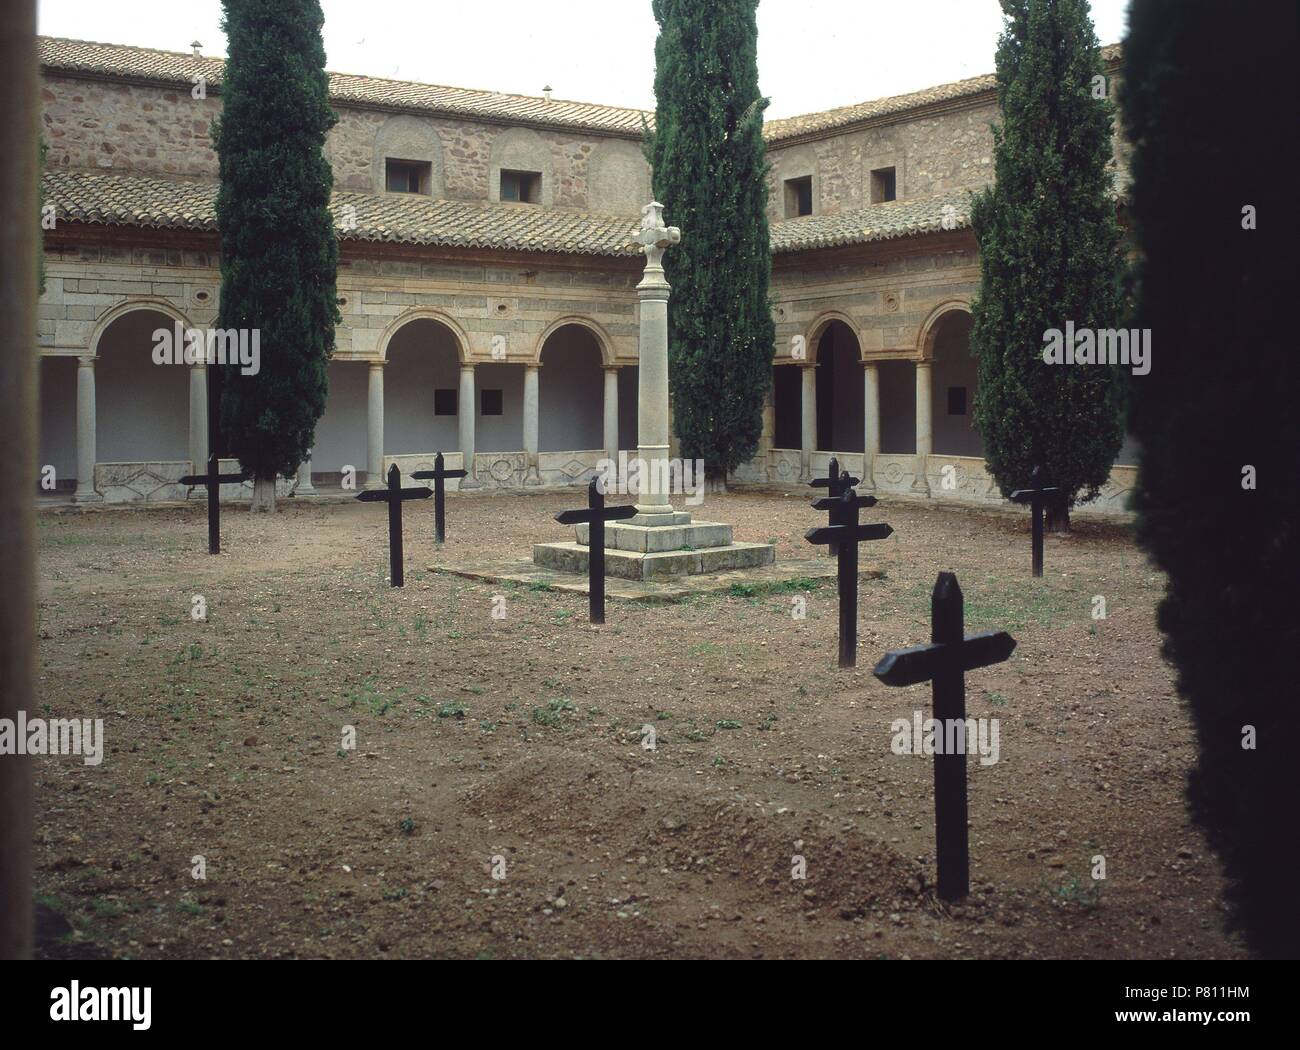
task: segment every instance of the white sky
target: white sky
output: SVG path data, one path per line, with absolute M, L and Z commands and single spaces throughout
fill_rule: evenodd
M 533 95 L 549 84 L 558 98 L 652 109 L 655 26 L 649 0 L 457 0 L 323 0 L 328 68 L 334 71 Z M 992 71 L 1001 15 L 997 0 L 761 0 L 758 14 L 760 87 L 772 101 L 768 117 L 784 117 L 911 91 Z M 225 55 L 218 0 L 39 0 L 38 26 L 42 34 L 183 51 L 198 39 L 207 55 Z M 1092 0 L 1093 19 L 1103 45 L 1123 39 L 1128 0 Z

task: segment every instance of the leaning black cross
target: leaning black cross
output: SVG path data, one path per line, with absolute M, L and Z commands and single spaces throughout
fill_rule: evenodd
M 824 497 L 813 502 L 813 508 L 831 511 L 831 525 L 807 530 L 804 539 L 813 544 L 835 544 L 838 548 L 839 640 L 839 666 L 843 668 L 856 666 L 858 571 L 858 542 L 886 539 L 894 530 L 885 523 L 858 524 L 858 509 L 876 504 L 875 497 L 858 496 L 850 486 L 839 497 Z
M 965 727 L 964 672 L 1008 660 L 1017 643 L 1007 632 L 988 632 L 968 636 L 964 634 L 962 593 L 955 574 L 940 572 L 932 596 L 932 644 L 888 652 L 874 668 L 874 675 L 888 686 L 911 686 L 928 680 L 932 682 L 933 718 L 943 727 L 963 722 L 963 740 L 970 739 Z M 969 845 L 965 747 L 950 751 L 946 748 L 936 753 L 934 768 L 938 895 L 945 900 L 958 900 L 969 892 Z M 955 732 L 944 738 L 955 739 Z
M 446 529 L 445 524 L 445 480 L 463 478 L 469 474 L 466 469 L 445 470 L 443 454 L 439 451 L 436 455 L 434 469 L 430 471 L 417 471 L 410 475 L 413 480 L 434 480 L 435 520 L 435 540 L 440 544 L 445 542 Z
M 637 513 L 635 505 L 627 505 L 605 508 L 604 497 L 596 478 L 592 478 L 588 488 L 588 508 L 565 511 L 555 515 L 555 520 L 561 524 L 589 523 L 589 603 L 590 623 L 604 624 L 605 562 L 604 526 L 606 521 L 630 518 Z
M 1043 576 L 1043 507 L 1048 498 L 1057 495 L 1061 490 L 1056 487 L 1045 487 L 1041 485 L 1041 467 L 1036 466 L 1031 473 L 1031 488 L 1012 491 L 1009 498 L 1014 502 L 1029 503 L 1032 509 L 1032 576 L 1037 577 Z
M 405 489 L 401 488 L 401 475 L 397 465 L 392 463 L 387 478 L 386 489 L 367 490 L 358 494 L 356 499 L 366 502 L 387 502 L 389 515 L 390 579 L 391 587 L 402 587 L 404 582 L 401 502 L 426 499 L 433 495 L 433 491 L 424 486 Z
M 808 484 L 815 488 L 826 488 L 830 497 L 838 497 L 847 489 L 860 483 L 860 479 L 850 476 L 847 470 L 841 472 L 836 458 L 832 457 L 829 463 L 828 476 L 814 479 Z M 832 508 L 829 515 L 829 525 L 842 524 L 838 519 L 838 508 Z M 834 558 L 838 553 L 838 545 L 832 542 L 828 548 L 828 554 Z M 877 502 L 874 497 L 862 497 L 871 499 L 871 503 L 862 503 L 861 506 L 873 506 Z
M 182 476 L 179 480 L 179 484 L 188 485 L 205 485 L 207 493 L 209 553 L 213 555 L 220 554 L 220 501 L 219 488 L 222 483 L 240 483 L 248 479 L 248 474 L 242 471 L 236 474 L 220 475 L 217 454 L 215 450 L 209 453 L 206 473 Z

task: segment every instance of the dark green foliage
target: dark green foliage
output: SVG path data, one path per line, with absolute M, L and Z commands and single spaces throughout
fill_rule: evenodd
M 762 115 L 767 101 L 758 94 L 756 0 L 654 0 L 653 9 L 661 30 L 656 45 L 656 130 L 648 146 L 657 199 L 664 205 L 666 223 L 682 228 L 682 242 L 665 254 L 665 273 L 673 289 L 669 313 L 669 358 L 674 427 L 686 458 L 703 458 L 709 479 L 725 481 L 726 473 L 752 457 L 762 433 L 762 404 L 770 384 L 775 335 L 768 297 L 770 265 L 765 152 L 762 137 Z
M 1296 152 L 1295 81 L 1296 4 L 1243 0 L 1228 7 L 1205 2 L 1134 0 L 1120 102 L 1133 151 L 1132 219 L 1138 251 L 1135 323 L 1153 330 L 1153 372 L 1130 380 L 1130 428 L 1142 447 L 1135 500 L 1141 541 L 1169 578 L 1159 615 L 1167 656 L 1177 667 L 1179 690 L 1191 705 L 1201 754 L 1187 786 L 1192 812 L 1226 865 L 1235 920 L 1257 951 L 1274 956 L 1300 957 L 1300 848 L 1296 807 L 1300 800 L 1300 711 L 1296 683 L 1300 636 L 1300 491 L 1295 459 L 1300 446 L 1294 325 L 1295 167 Z M 1243 230 L 1243 207 L 1256 207 L 1258 229 Z M 1243 750 L 1243 726 L 1254 726 L 1258 747 Z M 1257 471 L 1257 488 L 1243 489 L 1243 467 Z
M 1033 466 L 1041 464 L 1047 483 L 1064 489 L 1071 504 L 1093 498 L 1106 479 L 1123 439 L 1119 369 L 1093 364 L 1048 364 L 1043 361 L 1044 333 L 1073 321 L 1076 328 L 1115 328 L 1122 322 L 1120 237 L 1111 190 L 1113 104 L 1094 95 L 1094 78 L 1103 74 L 1100 55 L 1086 0 L 1001 0 L 1006 22 L 997 53 L 997 83 L 1002 122 L 995 130 L 995 183 L 974 199 L 972 221 L 981 252 L 982 279 L 969 346 L 979 365 L 973 418 L 984 440 L 987 467 L 1004 495 L 1027 486 Z
M 216 206 L 223 254 L 219 328 L 260 330 L 260 372 L 245 376 L 236 368 L 226 368 L 222 377 L 221 423 L 225 445 L 260 479 L 292 474 L 308 452 L 327 397 L 327 362 L 334 349 L 334 327 L 339 321 L 336 293 L 338 247 L 329 208 L 332 173 L 323 152 L 326 135 L 336 118 L 329 105 L 321 30 L 323 18 L 318 0 L 223 0 L 229 57 L 222 86 L 223 112 L 212 133 L 220 160 L 220 188 Z

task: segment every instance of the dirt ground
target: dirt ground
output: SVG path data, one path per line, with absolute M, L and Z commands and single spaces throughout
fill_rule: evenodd
M 1188 818 L 1182 787 L 1195 753 L 1188 714 L 1159 655 L 1153 612 L 1163 584 L 1122 527 L 1077 521 L 1071 538 L 1048 537 L 1046 578 L 1031 580 L 1025 519 L 884 501 L 863 519 L 889 521 L 896 534 L 863 554 L 886 577 L 861 584 L 859 668 L 837 670 L 835 587 L 697 597 L 669 607 L 611 601 L 607 626 L 588 625 L 584 596 L 479 583 L 426 571 L 438 559 L 528 556 L 533 542 L 569 537 L 551 515 L 582 500 L 575 492 L 450 497 L 448 547 L 434 550 L 431 502 L 406 505 L 406 588 L 387 587 L 386 513 L 376 505 L 282 503 L 274 518 L 227 509 L 224 556 L 207 557 L 203 507 L 41 514 L 39 716 L 104 719 L 105 761 L 94 768 L 75 756 L 35 758 L 37 901 L 73 927 L 41 948 L 50 957 L 1031 957 L 1212 958 L 1245 956 L 1240 940 L 1223 932 L 1222 871 Z M 1010 662 L 967 674 L 968 715 L 1000 720 L 999 762 L 969 758 L 972 895 L 955 907 L 934 898 L 933 758 L 891 752 L 891 721 L 929 715 L 929 688 L 886 689 L 870 673 L 884 651 L 929 640 L 929 593 L 939 569 L 955 570 L 966 595 L 968 630 L 1008 629 L 1020 642 Z M 748 492 L 710 498 L 695 517 L 734 523 L 738 540 L 778 542 L 778 558 L 810 556 L 802 531 L 820 521 L 804 495 Z M 192 618 L 194 595 L 205 598 L 207 620 Z M 1106 619 L 1092 619 L 1095 595 L 1105 598 Z

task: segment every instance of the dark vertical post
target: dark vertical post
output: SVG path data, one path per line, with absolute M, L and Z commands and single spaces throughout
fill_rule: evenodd
M 39 93 L 35 38 L 36 13 L 34 0 L 17 0 L 6 5 L 0 24 L 0 91 L 5 119 L 0 122 L 0 445 L 17 475 L 6 477 L 0 496 L 0 549 L 3 553 L 3 581 L 0 585 L 0 717 L 18 722 L 18 711 L 32 711 L 36 652 L 36 505 L 29 481 L 37 472 L 37 352 L 38 164 Z M 0 959 L 30 958 L 33 941 L 31 878 L 31 757 L 16 755 L 0 756 Z
M 438 544 L 444 543 L 446 531 L 445 516 L 444 458 L 442 452 L 437 452 L 435 459 L 434 472 L 435 486 L 434 490 L 435 510 L 435 539 Z
M 827 495 L 833 497 L 840 496 L 844 489 L 840 475 L 837 457 L 831 457 L 828 467 L 828 482 Z M 831 509 L 828 513 L 828 525 L 846 524 L 839 514 L 838 509 Z M 839 544 L 832 543 L 828 545 L 828 556 L 837 557 L 839 550 Z
M 932 681 L 933 716 L 945 734 L 945 745 L 941 753 L 936 753 L 934 766 L 938 894 L 943 900 L 958 900 L 969 893 L 969 846 L 965 747 L 952 750 L 946 747 L 954 720 L 966 720 L 964 674 L 960 656 L 964 637 L 963 595 L 954 574 L 940 573 L 932 595 L 932 642 L 950 647 L 941 651 L 941 665 L 935 669 Z
M 1032 576 L 1037 577 L 1043 577 L 1044 547 L 1043 496 L 1037 492 L 1032 498 Z
M 830 512 L 832 523 L 847 526 L 848 541 L 838 544 L 838 587 L 840 600 L 839 619 L 839 667 L 844 668 L 855 667 L 856 661 L 858 598 L 858 544 L 853 535 L 857 528 L 859 517 L 857 504 L 852 491 L 846 489 L 840 498 L 841 508 L 835 521 L 836 510 Z
M 219 457 L 214 447 L 210 444 L 207 466 L 207 508 L 209 551 L 210 555 L 220 555 L 220 544 Z
M 594 512 L 589 527 L 589 604 L 590 622 L 602 625 L 605 621 L 605 537 L 604 496 L 597 481 L 594 477 L 589 483 L 589 508 Z
M 394 463 L 390 467 L 387 479 L 390 541 L 390 582 L 393 587 L 404 587 L 401 496 L 401 478 L 398 466 Z

